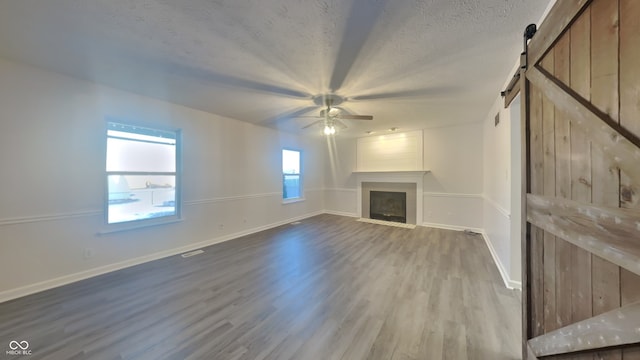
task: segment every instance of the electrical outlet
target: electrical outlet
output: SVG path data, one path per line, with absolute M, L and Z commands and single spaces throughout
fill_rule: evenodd
M 83 251 L 83 256 L 85 259 L 89 259 L 95 256 L 95 250 L 91 248 L 84 248 Z

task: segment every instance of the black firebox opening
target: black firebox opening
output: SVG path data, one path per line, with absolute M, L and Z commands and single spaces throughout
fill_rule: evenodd
M 406 192 L 371 191 L 370 192 L 370 218 L 373 219 L 403 223 L 406 223 L 407 219 L 406 214 Z

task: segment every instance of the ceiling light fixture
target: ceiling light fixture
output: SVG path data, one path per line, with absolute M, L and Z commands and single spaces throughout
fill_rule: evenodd
M 324 134 L 328 136 L 328 135 L 332 135 L 336 133 L 336 130 L 334 126 L 325 125 L 324 130 Z

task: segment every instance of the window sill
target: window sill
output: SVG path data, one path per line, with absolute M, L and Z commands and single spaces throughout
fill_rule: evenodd
M 143 228 L 152 227 L 182 222 L 185 218 L 176 218 L 163 221 L 155 222 L 150 222 L 126 224 L 117 224 L 109 225 L 104 229 L 97 232 L 97 235 L 105 235 L 132 230 L 142 229 Z
M 288 204 L 293 203 L 302 202 L 306 200 L 305 198 L 292 198 L 290 199 L 284 199 L 282 200 L 282 204 Z

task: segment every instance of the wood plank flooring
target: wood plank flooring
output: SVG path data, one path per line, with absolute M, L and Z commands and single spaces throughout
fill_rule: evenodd
M 482 237 L 459 232 L 419 227 L 413 230 L 358 222 L 354 219 L 330 215 L 321 215 L 303 221 L 297 225 L 287 225 L 206 248 L 205 253 L 188 258 L 170 257 L 0 304 L 0 358 L 4 357 L 10 341 L 29 341 L 30 359 L 318 359 L 378 359 L 391 360 L 446 359 L 520 359 L 520 292 L 505 289 Z

